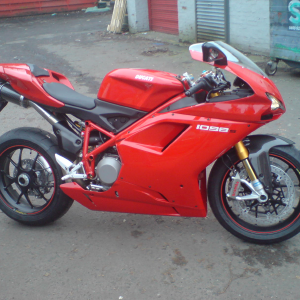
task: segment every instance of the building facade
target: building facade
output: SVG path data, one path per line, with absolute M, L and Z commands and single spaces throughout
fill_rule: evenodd
M 55 0 L 51 1 L 47 0 L 0 0 L 0 17 L 25 16 L 29 15 L 38 14 L 58 12 L 79 10 L 85 8 L 96 5 L 99 2 L 96 0 Z
M 178 40 L 192 43 L 213 40 L 222 40 L 241 50 L 256 53 L 269 54 L 270 50 L 270 0 L 163 0 L 127 0 L 128 6 L 128 11 L 129 27 L 131 32 L 137 32 L 150 30 L 178 35 Z

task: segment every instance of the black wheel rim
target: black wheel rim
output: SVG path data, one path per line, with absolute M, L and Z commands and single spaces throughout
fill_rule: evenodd
M 1 175 L 0 187 L 1 197 L 4 204 L 16 212 L 22 214 L 37 214 L 41 212 L 50 205 L 55 193 L 55 179 L 53 171 L 48 161 L 37 151 L 27 146 L 15 146 L 5 150 L 0 156 L 0 177 Z
M 273 233 L 284 230 L 289 227 L 299 218 L 300 214 L 299 188 L 300 182 L 300 175 L 295 166 L 291 162 L 284 158 L 274 154 L 270 154 L 271 164 L 277 166 L 276 160 L 283 163 L 284 170 L 287 174 L 290 173 L 289 177 L 292 177 L 294 182 L 294 187 L 297 191 L 293 204 L 288 214 L 284 215 L 277 223 L 263 226 L 247 222 L 239 215 L 234 210 L 232 206 L 232 201 L 228 201 L 226 195 L 226 183 L 230 177 L 230 171 L 226 172 L 221 188 L 221 194 L 223 206 L 230 219 L 240 227 L 248 231 L 259 233 Z M 283 201 L 286 191 L 283 191 L 286 187 L 279 182 L 277 183 L 273 173 L 273 192 L 270 196 L 266 204 L 258 204 L 257 201 L 249 201 L 247 209 L 257 218 L 263 214 L 269 214 L 270 220 L 274 216 L 278 216 L 279 209 L 283 210 L 286 205 Z M 238 162 L 234 165 L 237 166 L 242 162 Z M 257 211 L 259 206 L 261 206 L 261 210 Z M 270 209 L 268 212 L 265 208 Z

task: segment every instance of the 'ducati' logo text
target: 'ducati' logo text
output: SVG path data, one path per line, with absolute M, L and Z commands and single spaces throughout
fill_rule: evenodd
M 154 77 L 147 76 L 141 75 L 136 75 L 135 78 L 136 79 L 148 81 L 153 81 Z

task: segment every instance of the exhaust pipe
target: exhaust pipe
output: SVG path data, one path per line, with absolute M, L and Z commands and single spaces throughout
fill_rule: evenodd
M 19 105 L 25 108 L 31 107 L 33 108 L 44 118 L 52 125 L 53 125 L 61 121 L 61 120 L 54 117 L 54 116 L 44 109 L 37 104 L 27 99 L 22 95 L 15 91 L 13 89 L 8 82 L 0 84 L 0 100 L 13 103 L 17 105 Z
M 31 107 L 35 109 L 39 114 L 53 126 L 53 131 L 57 138 L 59 147 L 71 153 L 76 154 L 81 150 L 82 146 L 82 139 L 68 128 L 63 122 L 61 118 L 55 116 L 34 102 L 27 99 L 22 95 L 13 90 L 13 89 L 8 82 L 2 83 L 0 85 L 0 111 L 4 108 L 8 101 L 21 106 L 25 108 Z
M 33 108 L 45 119 L 49 122 L 52 126 L 59 122 L 61 122 L 60 121 L 47 111 L 41 107 L 37 104 L 29 100 L 27 105 Z
M 29 101 L 22 95 L 21 95 L 15 91 L 13 89 L 10 85 L 10 84 L 6 82 L 7 83 L 0 83 L 0 99 L 8 102 L 15 103 L 13 104 L 19 105 L 25 108 L 28 108 L 29 106 Z
M 25 108 L 31 107 L 33 108 L 44 118 L 52 125 L 56 124 L 60 121 L 51 114 L 41 107 L 35 103 L 27 99 L 25 99 L 25 97 L 14 90 L 13 89 L 8 82 L 4 82 L 6 83 L 0 83 L 0 100 L 13 103 L 17 105 L 19 105 Z

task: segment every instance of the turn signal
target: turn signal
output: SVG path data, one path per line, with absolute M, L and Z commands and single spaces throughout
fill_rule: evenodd
M 283 110 L 285 110 L 285 109 L 281 101 L 279 100 L 274 96 L 268 93 L 266 93 L 266 94 L 268 98 L 271 102 L 271 110 L 275 110 L 279 108 Z

